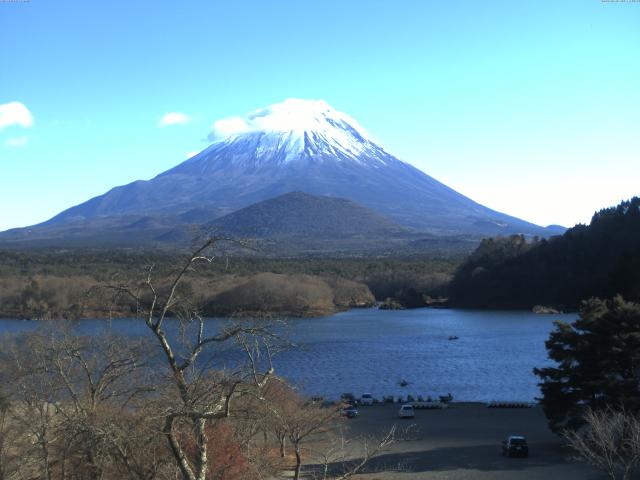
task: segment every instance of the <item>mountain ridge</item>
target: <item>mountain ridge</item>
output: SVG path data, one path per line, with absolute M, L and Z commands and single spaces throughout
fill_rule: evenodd
M 548 229 L 490 209 L 468 198 L 387 152 L 373 140 L 359 124 L 348 116 L 331 108 L 326 102 L 291 99 L 250 113 L 245 118 L 235 117 L 214 122 L 213 143 L 198 154 L 149 180 L 139 180 L 114 188 L 103 194 L 66 210 L 43 223 L 23 230 L 36 237 L 49 234 L 64 235 L 65 226 L 108 224 L 117 224 L 120 217 L 151 217 L 176 218 L 176 228 L 184 225 L 183 217 L 193 217 L 193 222 L 203 224 L 208 223 L 207 212 L 220 217 L 251 205 L 292 192 L 304 192 L 313 196 L 344 198 L 385 217 L 403 227 L 433 235 L 467 235 L 477 237 L 522 233 L 528 235 L 547 236 L 564 231 L 556 227 Z

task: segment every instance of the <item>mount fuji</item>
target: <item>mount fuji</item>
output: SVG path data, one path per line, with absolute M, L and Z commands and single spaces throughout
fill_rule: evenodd
M 0 237 L 4 241 L 49 239 L 52 244 L 58 239 L 80 244 L 91 232 L 111 235 L 115 244 L 131 236 L 125 232 L 137 229 L 154 235 L 143 238 L 163 238 L 163 233 L 188 225 L 203 225 L 250 205 L 292 192 L 302 192 L 313 196 L 345 199 L 372 211 L 408 231 L 436 235 L 463 235 L 477 237 L 490 235 L 519 233 L 544 236 L 563 232 L 561 228 L 545 228 L 482 206 L 387 152 L 353 119 L 320 100 L 289 99 L 240 117 L 232 117 L 215 122 L 210 137 L 210 146 L 184 162 L 148 181 L 140 180 L 118 187 L 62 212 L 46 222 L 36 226 L 4 232 Z

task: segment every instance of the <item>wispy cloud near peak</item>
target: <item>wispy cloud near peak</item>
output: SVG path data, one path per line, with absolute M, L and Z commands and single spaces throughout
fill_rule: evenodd
M 188 123 L 191 119 L 187 114 L 180 112 L 169 112 L 164 115 L 159 122 L 158 126 L 163 127 L 172 125 L 183 124 Z

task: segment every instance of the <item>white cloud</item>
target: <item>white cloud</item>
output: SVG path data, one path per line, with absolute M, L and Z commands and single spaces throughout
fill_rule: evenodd
M 16 148 L 25 146 L 27 144 L 28 138 L 27 136 L 20 136 L 22 137 L 9 138 L 3 143 L 7 146 Z
M 186 154 L 185 158 L 188 159 L 200 153 L 200 151 L 191 151 Z
M 241 133 L 246 132 L 253 128 L 241 117 L 230 117 L 213 122 L 211 130 L 210 139 L 213 140 L 219 138 L 224 138 Z
M 20 102 L 11 102 L 4 104 L 0 104 L 0 130 L 8 126 L 15 125 L 19 125 L 23 127 L 30 127 L 33 125 L 34 121 L 32 114 L 24 104 Z
M 164 115 L 159 122 L 158 126 L 163 127 L 171 125 L 182 124 L 188 123 L 190 121 L 190 117 L 187 114 L 179 112 L 169 112 Z

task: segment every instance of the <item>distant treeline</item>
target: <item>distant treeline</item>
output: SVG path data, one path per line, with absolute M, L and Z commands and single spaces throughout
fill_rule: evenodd
M 198 275 L 217 276 L 222 273 L 245 275 L 265 272 L 289 274 L 334 275 L 354 280 L 379 276 L 422 275 L 425 271 L 448 274 L 452 273 L 464 257 L 463 255 L 441 256 L 354 257 L 338 258 L 286 258 L 236 257 L 224 255 L 224 249 L 220 249 L 220 257 Z M 155 269 L 170 270 L 186 256 L 171 251 L 131 250 L 106 250 L 80 250 L 0 251 L 0 276 L 21 275 L 48 275 L 71 276 L 81 274 L 90 275 L 97 279 L 109 279 L 114 275 L 125 275 L 138 272 L 147 266 L 154 265 Z
M 403 258 L 275 259 L 226 257 L 221 253 L 220 257 L 193 274 L 185 285 L 197 298 L 205 315 L 229 315 L 237 313 L 269 313 L 293 316 L 327 315 L 347 308 L 370 305 L 376 300 L 391 298 L 402 299 L 408 291 L 427 296 L 437 296 L 443 293 L 459 261 L 454 258 Z M 136 305 L 128 305 L 122 298 L 115 303 L 99 286 L 109 284 L 137 284 L 144 281 L 148 267 L 154 264 L 154 272 L 159 278 L 166 277 L 182 263 L 184 256 L 171 252 L 106 250 L 98 251 L 0 252 L 0 316 L 28 318 L 71 318 L 133 315 Z
M 601 210 L 594 215 L 589 226 L 578 225 L 570 229 L 562 236 L 528 241 L 522 236 L 514 236 L 484 240 L 474 253 L 459 267 L 450 286 L 451 303 L 456 306 L 474 308 L 531 308 L 535 305 L 540 304 L 567 310 L 577 310 L 581 301 L 592 297 L 609 298 L 619 294 L 632 301 L 640 301 L 640 198 L 636 197 L 615 207 Z
M 581 301 L 592 297 L 609 298 L 619 294 L 631 301 L 640 301 L 640 198 L 634 198 L 617 206 L 596 212 L 589 226 L 578 225 L 560 236 L 549 239 L 528 239 L 521 235 L 483 240 L 475 252 L 465 259 L 459 257 L 293 258 L 226 257 L 223 250 L 214 262 L 192 275 L 187 286 L 195 292 L 206 314 L 233 314 L 239 312 L 251 312 L 293 315 L 322 315 L 359 305 L 369 305 L 375 300 L 401 308 L 427 305 L 428 297 L 449 297 L 451 306 L 474 308 L 500 308 L 529 309 L 538 304 L 565 310 L 577 310 Z M 159 278 L 169 275 L 183 261 L 184 255 L 167 251 L 107 250 L 86 251 L 67 251 L 0 252 L 0 316 L 72 318 L 113 314 L 130 315 L 132 306 L 122 303 L 112 304 L 105 297 L 95 296 L 96 287 L 106 284 L 140 282 L 151 264 Z

